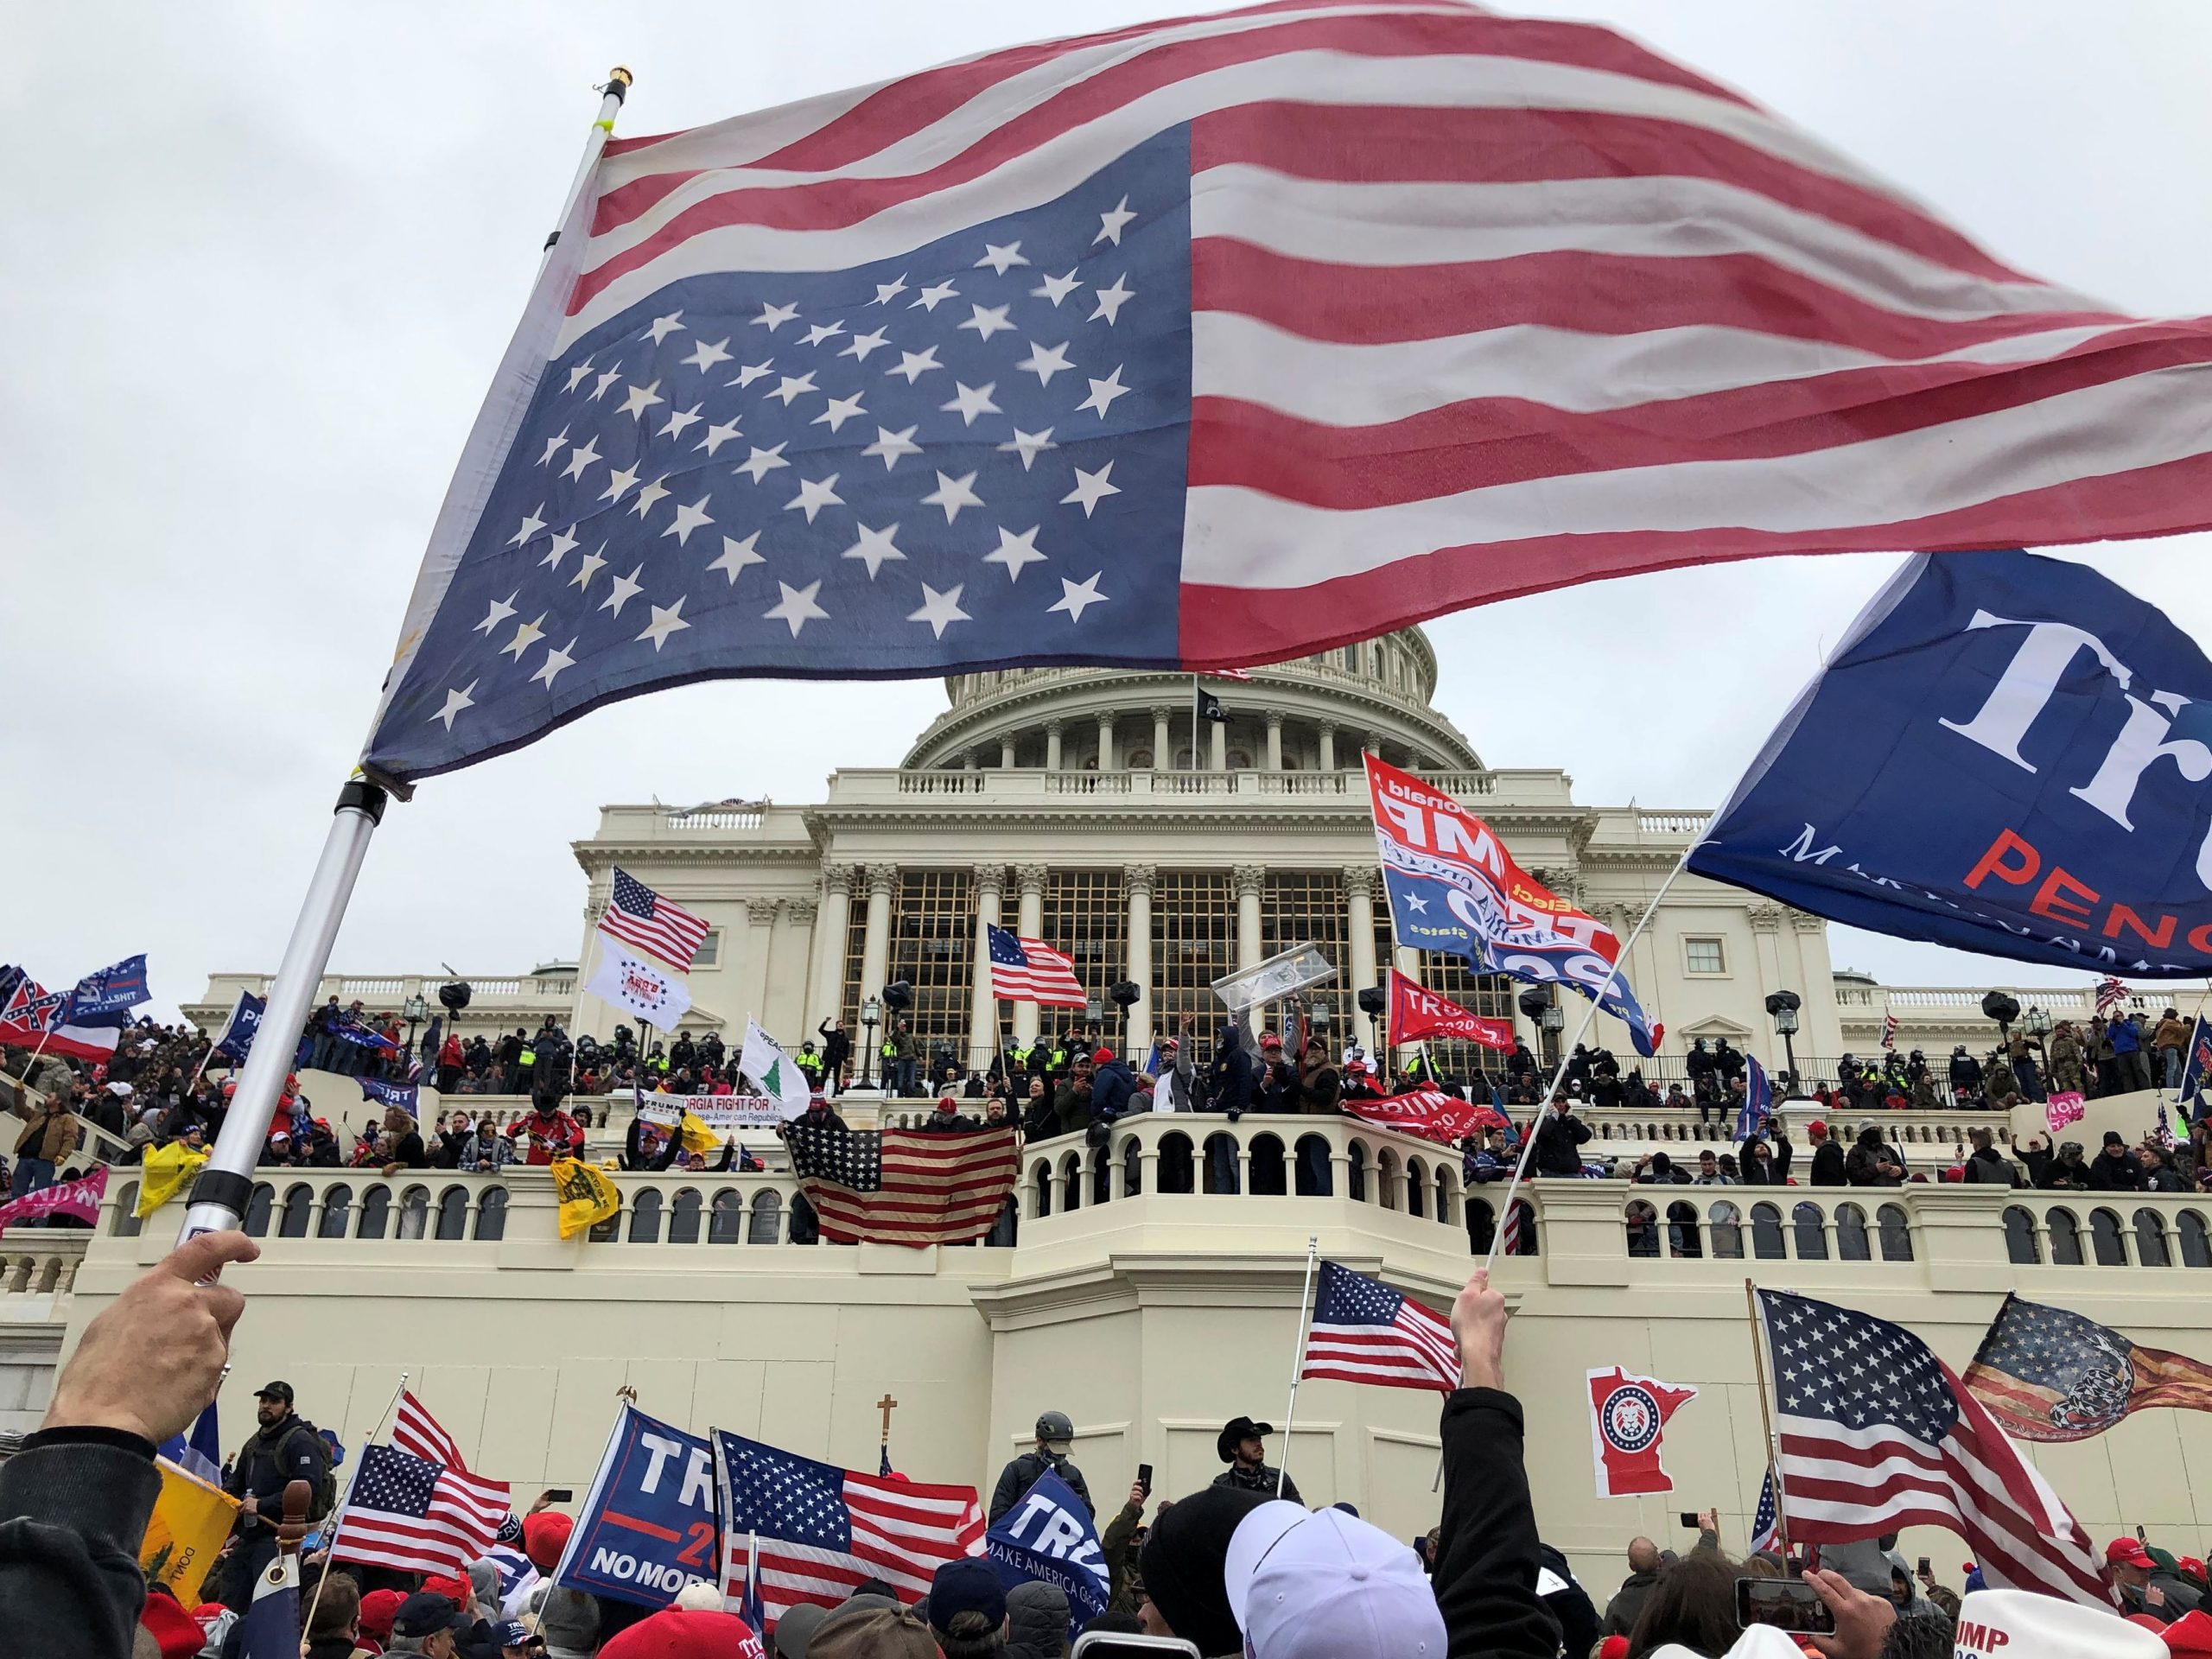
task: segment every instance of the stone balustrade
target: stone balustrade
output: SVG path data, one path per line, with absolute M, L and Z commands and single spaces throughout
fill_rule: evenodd
M 22 1227 L 0 1231 L 0 1323 L 66 1319 L 62 1300 L 71 1293 L 91 1235 L 82 1229 Z

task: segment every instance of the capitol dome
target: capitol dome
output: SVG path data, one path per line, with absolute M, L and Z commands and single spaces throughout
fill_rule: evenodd
M 1223 704 L 1227 721 L 1199 727 L 1198 766 L 1217 771 L 1333 772 L 1354 764 L 1363 746 L 1395 764 L 1426 770 L 1480 771 L 1483 763 L 1464 734 L 1431 705 L 1438 672 L 1435 652 L 1422 631 L 1413 627 L 1375 639 L 1254 670 L 1249 683 L 1213 677 L 1205 683 Z M 1192 768 L 1192 677 L 1176 671 L 1052 667 L 955 675 L 945 681 L 950 706 L 920 736 L 901 765 L 918 769 L 1185 770 Z

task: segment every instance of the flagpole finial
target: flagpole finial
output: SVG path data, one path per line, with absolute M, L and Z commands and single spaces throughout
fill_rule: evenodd
M 610 70 L 608 80 L 604 90 L 618 99 L 624 98 L 635 79 L 632 72 L 625 66 L 616 65 Z

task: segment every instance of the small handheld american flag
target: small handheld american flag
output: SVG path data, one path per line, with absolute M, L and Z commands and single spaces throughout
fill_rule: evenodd
M 611 898 L 600 922 L 600 931 L 628 947 L 652 955 L 681 971 L 689 971 L 710 925 L 705 919 L 662 896 L 619 868 L 613 869 Z
M 1325 1261 L 1300 1378 L 1324 1377 L 1386 1386 L 1453 1390 L 1460 1386 L 1461 1370 L 1458 1346 L 1446 1319 L 1377 1281 Z
M 998 1000 L 1034 1002 L 1055 1006 L 1084 1007 L 1088 1000 L 1070 958 L 1038 940 L 1019 937 L 1007 930 L 986 924 L 993 997 Z

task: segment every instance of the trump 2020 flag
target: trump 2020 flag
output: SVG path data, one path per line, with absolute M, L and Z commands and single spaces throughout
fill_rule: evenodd
M 600 938 L 599 962 L 586 988 L 588 992 L 670 1033 L 691 1006 L 690 993 L 681 977 L 610 941 L 603 933 Z
M 1027 663 L 1240 668 L 1373 635 L 1466 604 L 1626 571 L 1782 552 L 2004 544 L 2186 531 L 2208 520 L 2207 321 L 2146 324 L 2007 266 L 1847 158 L 1719 84 L 1606 29 L 1447 6 L 1311 3 L 1183 18 L 987 54 L 895 80 L 658 137 L 607 141 L 590 162 L 456 470 L 404 622 L 365 761 L 399 785 L 516 747 L 606 701 L 704 677 L 922 676 Z
M 2212 975 L 2212 836 L 2206 831 L 2212 766 L 2212 661 L 2160 612 L 2083 564 L 2007 551 L 1909 559 L 1859 617 L 1771 736 L 1690 858 L 1691 869 L 1856 927 L 2017 959 L 2159 980 Z
M 1630 1375 L 1617 1367 L 1587 1371 L 1597 1495 L 1602 1498 L 1663 1493 L 1674 1489 L 1661 1460 L 1662 1436 L 1666 1421 L 1682 1406 L 1696 1397 L 1698 1389 Z
M 237 1002 L 220 1035 L 213 1046 L 213 1051 L 239 1065 L 243 1065 L 249 1054 L 266 1006 L 265 999 L 246 991 L 240 991 Z
M 1755 1057 L 1747 1057 L 1747 1076 L 1745 1099 L 1738 1111 L 1734 1137 L 1739 1143 L 1762 1133 L 1772 1112 L 1773 1098 L 1771 1085 L 1762 1065 Z
M 2193 1022 L 2185 1052 L 2183 1068 L 2177 1086 L 2177 1100 L 2185 1103 L 2196 1099 L 2212 1080 L 2212 1027 L 2201 1013 Z
M 985 1550 L 1007 1590 L 1027 1582 L 1039 1581 L 1057 1586 L 1069 1602 L 1071 1644 L 1085 1623 L 1106 1611 L 1111 1585 L 1090 1510 L 1065 1483 L 1049 1471 L 1040 1475 L 985 1537 Z
M 1563 984 L 1596 1000 L 1605 1011 L 1624 1021 L 1639 1055 L 1652 1056 L 1664 1029 L 1648 1023 L 1624 975 L 1612 971 L 1621 947 L 1611 928 L 1559 898 L 1522 869 L 1489 825 L 1433 785 L 1369 753 L 1364 758 L 1378 850 L 1397 944 L 1458 954 L 1480 972 L 1499 972 L 1531 982 Z

